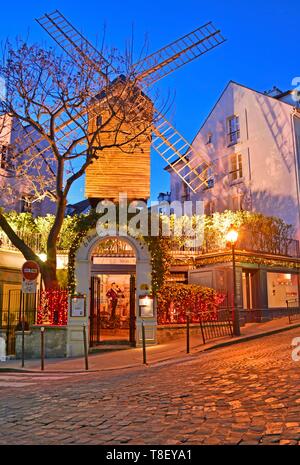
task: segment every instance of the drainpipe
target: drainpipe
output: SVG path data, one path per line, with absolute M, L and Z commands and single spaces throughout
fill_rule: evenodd
M 300 203 L 299 184 L 299 172 L 300 166 L 299 168 L 300 156 L 300 147 L 298 147 L 296 136 L 295 127 L 295 118 L 298 118 L 300 122 L 300 114 L 295 107 L 294 108 L 291 114 L 291 124 L 293 136 L 293 140 L 294 160 L 295 171 L 296 187 L 297 191 L 298 211 L 298 224 L 300 229 Z M 298 239 L 299 241 L 299 237 L 298 235 Z
M 298 208 L 299 224 L 299 228 L 300 226 L 300 215 L 299 194 L 299 172 L 300 152 L 300 148 L 297 141 L 294 121 L 297 117 L 298 118 L 300 122 L 300 114 L 298 110 L 294 107 L 293 111 L 291 114 L 291 118 L 293 137 L 294 156 L 295 162 L 295 170 L 297 190 Z M 298 304 L 299 306 L 300 298 L 300 269 L 298 269 L 298 275 L 297 273 L 298 283 Z

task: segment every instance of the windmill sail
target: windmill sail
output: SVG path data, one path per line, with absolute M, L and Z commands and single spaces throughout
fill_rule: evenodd
M 137 79 L 147 84 L 152 84 L 182 66 L 190 62 L 226 41 L 217 28 L 210 22 L 175 41 L 147 57 L 134 65 L 137 73 Z
M 72 58 L 77 61 L 79 57 L 94 67 L 100 74 L 105 76 L 116 72 L 111 63 L 109 63 L 97 49 L 75 28 L 72 25 L 57 9 L 53 13 L 47 14 L 36 20 L 64 51 Z
M 210 22 L 209 22 L 137 63 L 135 67 L 136 75 L 134 87 L 137 82 L 148 85 L 153 83 L 180 67 L 213 49 L 225 41 L 219 30 Z M 208 184 L 212 165 L 200 154 L 196 153 L 190 145 L 168 121 L 155 110 L 152 128 L 153 132 L 152 143 L 153 147 L 173 170 L 188 186 L 195 193 Z M 50 35 L 75 61 L 79 58 L 84 59 L 87 63 L 91 63 L 100 74 L 104 75 L 103 68 L 106 74 L 115 71 L 108 61 L 63 17 L 57 10 L 50 14 L 46 14 L 37 21 Z M 74 128 L 72 123 L 67 121 L 61 125 L 59 129 L 65 131 L 61 133 L 61 139 L 70 134 Z M 139 112 L 139 105 L 136 110 Z M 80 117 L 84 116 L 79 113 Z
M 155 122 L 153 126 L 153 131 L 152 146 L 177 175 L 186 183 L 191 190 L 195 193 L 207 185 L 209 174 L 208 172 L 211 167 L 210 163 L 207 162 L 201 154 L 195 152 L 195 151 L 190 145 L 168 121 L 160 114 L 156 112 L 155 117 Z

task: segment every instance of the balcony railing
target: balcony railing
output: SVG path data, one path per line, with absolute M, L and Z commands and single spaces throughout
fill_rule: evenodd
M 253 231 L 241 230 L 239 234 L 239 238 L 236 245 L 236 250 L 283 256 L 294 258 L 300 258 L 300 254 L 299 241 L 292 238 L 276 237 L 271 238 L 259 232 L 255 233 Z M 171 253 L 176 256 L 199 255 L 217 252 L 223 252 L 228 250 L 225 237 L 213 235 L 212 237 L 204 239 L 203 243 L 200 245 L 196 242 L 190 246 L 174 244 L 171 249 Z
M 280 238 L 276 237 L 272 238 L 268 238 L 260 232 L 256 233 L 244 230 L 240 231 L 239 238 L 236 245 L 236 250 L 284 256 L 294 258 L 300 258 L 300 252 L 299 241 L 291 238 Z M 180 245 L 175 242 L 171 248 L 171 253 L 175 256 L 197 256 L 217 252 L 224 252 L 227 248 L 225 238 L 213 236 L 205 239 L 201 245 L 196 241 Z M 41 233 L 30 233 L 17 232 L 18 236 L 36 253 L 44 252 Z M 102 248 L 96 251 L 95 255 L 99 254 L 112 256 L 116 254 L 126 256 L 134 256 L 134 252 L 127 248 Z M 0 231 L 0 250 L 14 251 L 18 250 L 11 242 L 3 231 Z
M 293 258 L 300 258 L 300 254 L 299 241 L 292 238 L 281 237 L 275 236 L 271 237 L 259 232 L 248 231 L 244 229 L 240 231 L 238 240 L 236 244 L 236 248 L 237 250 L 268 254 L 285 256 Z M 208 253 L 226 250 L 226 243 L 225 239 L 221 240 L 215 239 L 210 240 L 205 240 L 202 253 Z
M 25 243 L 27 245 L 34 250 L 35 253 L 39 253 L 43 252 L 43 250 L 41 236 L 39 233 L 28 233 L 20 232 L 21 231 L 17 232 L 18 235 Z M 3 231 L 0 231 L 0 248 L 1 250 L 12 251 L 18 251 L 18 250 L 12 243 L 7 236 Z

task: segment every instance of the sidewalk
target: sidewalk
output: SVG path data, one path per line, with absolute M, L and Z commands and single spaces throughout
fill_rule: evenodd
M 206 351 L 234 344 L 246 342 L 250 340 L 289 330 L 296 328 L 300 328 L 300 322 L 295 324 L 289 325 L 286 317 L 263 323 L 251 323 L 241 328 L 242 336 L 233 338 L 225 337 L 211 341 L 203 345 L 200 336 L 191 336 L 190 341 L 190 355 L 186 354 L 186 341 L 185 337 L 176 340 L 168 343 L 150 347 L 147 347 L 147 365 L 150 366 L 159 364 L 165 362 L 186 360 Z M 129 349 L 119 351 L 98 353 L 89 355 L 89 371 L 104 371 L 117 370 L 136 367 L 141 367 L 143 364 L 143 354 L 141 348 L 127 348 Z M 84 357 L 79 358 L 65 359 L 45 359 L 45 372 L 63 372 L 68 373 L 85 372 L 84 367 Z M 25 360 L 25 368 L 21 369 L 21 360 L 9 360 L 6 362 L 0 362 L 0 371 L 36 371 L 40 372 L 40 359 L 36 360 Z

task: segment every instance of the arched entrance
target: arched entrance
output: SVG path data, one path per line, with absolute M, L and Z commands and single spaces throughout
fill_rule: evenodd
M 135 336 L 135 292 L 136 270 L 136 256 L 134 248 L 127 242 L 119 238 L 107 238 L 98 243 L 92 251 L 91 258 L 90 314 L 90 345 L 93 346 L 103 344 L 129 344 L 134 347 L 136 343 Z
M 74 316 L 69 312 L 68 322 L 67 347 L 67 356 L 78 356 L 83 355 L 82 330 L 84 324 L 89 328 L 88 334 L 91 336 L 91 314 L 92 290 L 91 286 L 93 277 L 98 277 L 98 274 L 104 274 L 113 276 L 126 274 L 129 278 L 133 275 L 135 270 L 135 293 L 130 293 L 134 298 L 134 302 L 131 307 L 132 311 L 132 315 L 135 319 L 135 327 L 131 326 L 133 334 L 130 337 L 129 328 L 127 333 L 128 337 L 128 342 L 135 341 L 137 346 L 142 346 L 142 324 L 144 325 L 146 342 L 148 345 L 156 344 L 156 332 L 157 324 L 155 307 L 152 314 L 142 312 L 140 306 L 141 300 L 145 294 L 147 289 L 151 290 L 151 258 L 146 244 L 130 236 L 123 237 L 119 236 L 114 233 L 110 236 L 100 237 L 95 229 L 90 231 L 83 240 L 77 252 L 75 261 L 76 293 L 81 294 L 86 296 L 86 311 L 84 315 L 80 316 Z M 103 255 L 103 247 L 98 248 L 99 244 L 108 240 L 118 239 L 130 246 L 128 249 L 122 245 L 122 254 L 129 253 L 130 256 L 133 250 L 135 255 L 135 263 L 125 263 L 126 259 L 134 257 L 118 256 L 110 257 L 110 263 L 106 263 L 108 257 Z M 100 273 L 96 266 L 103 267 L 107 265 L 110 267 L 106 269 L 102 268 Z M 90 337 L 89 342 L 90 347 L 94 342 Z M 134 266 L 130 269 L 124 267 Z M 107 243 L 104 249 L 107 249 Z M 111 282 L 112 277 L 108 282 Z

